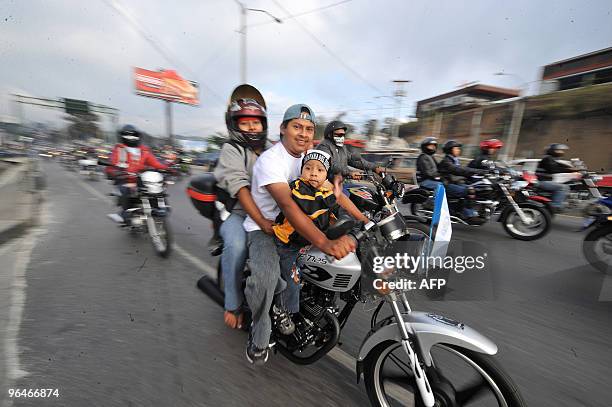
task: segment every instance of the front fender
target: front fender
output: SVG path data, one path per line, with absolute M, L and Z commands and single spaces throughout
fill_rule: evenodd
M 426 366 L 431 366 L 431 359 L 430 350 L 436 343 L 453 345 L 489 355 L 497 354 L 497 345 L 474 329 L 466 325 L 432 313 L 418 312 L 414 311 L 402 314 L 406 328 L 410 334 L 416 337 L 420 352 L 417 352 Z M 378 329 L 372 330 L 364 340 L 360 348 L 357 360 L 358 366 L 363 361 L 371 350 L 377 345 L 388 340 L 401 341 L 400 331 L 397 322 L 389 324 L 381 324 Z

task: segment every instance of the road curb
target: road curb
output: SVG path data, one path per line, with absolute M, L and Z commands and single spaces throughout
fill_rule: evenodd
M 25 235 L 30 228 L 39 224 L 39 220 L 40 208 L 44 199 L 42 192 L 45 186 L 44 175 L 36 168 L 36 164 L 32 164 L 26 171 L 26 182 L 28 185 L 28 189 L 24 194 L 31 194 L 32 199 L 28 206 L 26 219 L 10 223 L 6 226 L 0 227 L 0 245 Z

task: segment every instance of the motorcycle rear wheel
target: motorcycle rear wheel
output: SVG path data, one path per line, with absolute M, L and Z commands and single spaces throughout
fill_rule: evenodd
M 434 396 L 436 407 L 495 405 L 507 407 L 522 407 L 527 406 L 516 385 L 492 357 L 462 348 L 438 343 L 432 349 L 433 367 L 427 369 L 427 374 Z M 385 341 L 376 346 L 367 356 L 364 362 L 364 376 L 366 390 L 372 406 L 390 407 L 404 405 L 413 400 L 414 406 L 419 407 L 424 405 L 408 363 L 408 359 L 401 343 L 393 341 Z M 475 372 L 476 380 L 469 380 L 471 376 L 465 374 L 470 371 Z

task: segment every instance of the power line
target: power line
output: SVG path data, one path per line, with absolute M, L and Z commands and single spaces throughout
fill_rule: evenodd
M 343 59 L 338 56 L 324 43 L 295 18 L 295 23 L 314 41 L 325 51 L 333 58 L 339 63 L 347 70 L 364 83 L 369 87 L 374 90 L 380 94 L 385 93 L 370 82 L 346 63 Z M 284 18 L 290 18 L 295 17 L 276 0 L 272 0 L 274 4 L 282 10 L 288 16 Z
M 346 3 L 351 1 L 353 0 L 345 0 L 338 2 L 310 10 L 292 15 L 293 16 L 286 17 L 285 20 L 292 19 L 306 15 L 310 14 L 327 9 Z M 254 24 L 248 26 L 249 28 L 259 26 L 270 24 L 276 22 L 274 21 L 268 21 L 260 23 Z
M 189 66 L 181 61 L 163 46 L 160 42 L 155 39 L 153 35 L 149 34 L 146 30 L 117 0 L 101 0 L 116 11 L 165 59 L 172 64 L 180 66 L 190 75 L 195 78 L 198 76 L 189 68 Z M 198 81 L 200 85 L 207 89 L 210 94 L 217 98 L 222 105 L 226 105 L 224 99 L 202 81 Z

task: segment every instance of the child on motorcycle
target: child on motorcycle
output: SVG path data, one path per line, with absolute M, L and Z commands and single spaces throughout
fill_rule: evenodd
M 327 152 L 319 150 L 310 150 L 305 155 L 302 161 L 300 177 L 289 184 L 291 190 L 292 198 L 303 212 L 311 219 L 316 227 L 325 233 L 333 220 L 338 218 L 341 208 L 336 198 L 342 200 L 346 197 L 342 193 L 339 179 L 332 185 L 327 179 L 331 164 L 331 157 Z M 287 287 L 279 297 L 284 309 L 293 315 L 299 311 L 299 274 L 295 264 L 300 250 L 311 243 L 296 231 L 281 212 L 276 219 L 273 228 L 280 258 L 281 275 L 287 283 Z M 350 212 L 359 220 L 368 222 L 367 218 L 355 207 Z M 347 200 L 352 205 L 351 201 Z

